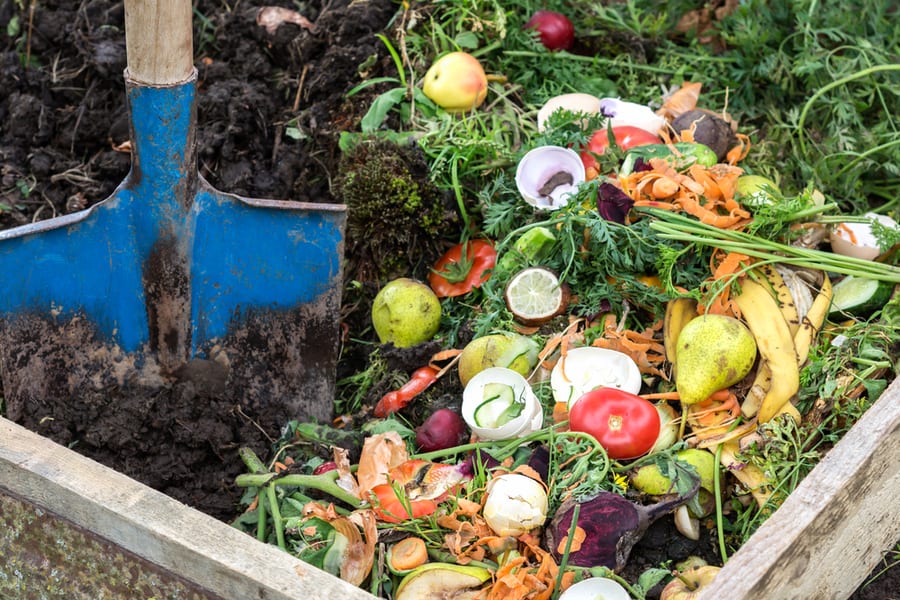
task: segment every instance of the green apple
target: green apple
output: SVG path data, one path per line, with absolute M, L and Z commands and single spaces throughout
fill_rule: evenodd
M 703 587 L 711 583 L 721 568 L 707 565 L 688 569 L 682 572 L 678 572 L 675 578 L 667 584 L 661 593 L 660 600 L 693 600 L 699 597 Z
M 372 322 L 381 343 L 392 343 L 398 347 L 409 347 L 432 339 L 439 329 L 441 316 L 441 306 L 440 301 L 428 285 L 410 278 L 399 278 L 388 283 L 377 293 L 372 306 Z
M 481 592 L 477 588 L 491 579 L 491 573 L 487 569 L 473 566 L 465 566 L 449 563 L 426 563 L 405 576 L 398 586 L 394 596 L 395 600 L 437 600 L 449 598 L 456 600 L 473 599 L 478 597 Z
M 483 67 L 476 58 L 466 52 L 452 52 L 443 56 L 433 63 L 424 76 L 423 91 L 427 97 L 449 112 L 464 112 L 479 107 L 485 99 L 487 92 L 487 79 Z
M 463 350 L 459 358 L 458 367 L 458 372 L 461 384 L 465 387 L 476 374 L 490 367 L 505 367 L 517 372 L 526 378 L 537 364 L 539 348 L 536 342 L 525 336 L 514 334 L 492 334 L 472 340 Z
M 773 201 L 772 191 L 780 195 L 781 191 L 776 183 L 770 179 L 759 175 L 743 175 L 738 177 L 735 183 L 735 192 L 737 200 L 749 207 L 757 207 L 763 204 L 771 204 Z

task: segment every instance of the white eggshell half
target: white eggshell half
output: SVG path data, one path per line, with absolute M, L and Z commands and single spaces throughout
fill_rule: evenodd
M 599 577 L 595 577 L 578 582 L 572 585 L 560 596 L 559 600 L 596 600 L 600 598 L 604 600 L 629 600 L 632 598 L 625 589 L 617 582 L 607 578 Z
M 879 256 L 880 252 L 875 235 L 874 237 L 870 223 L 856 223 L 848 222 L 834 228 L 830 236 L 832 251 L 837 254 L 867 260 L 872 260 Z M 889 228 L 897 228 L 899 224 L 890 217 L 873 213 L 866 213 L 866 217 L 874 219 Z
M 469 381 L 464 390 L 461 411 L 462 417 L 473 433 L 483 440 L 505 440 L 520 437 L 541 429 L 543 425 L 543 414 L 542 405 L 523 376 L 514 370 L 502 367 L 492 367 L 479 372 Z M 502 383 L 512 387 L 517 398 L 523 398 L 525 405 L 521 414 L 509 422 L 498 428 L 487 428 L 476 425 L 474 417 L 475 410 L 484 400 L 484 387 L 490 383 Z
M 569 196 L 576 193 L 578 187 L 586 178 L 585 168 L 579 155 L 571 149 L 557 146 L 540 146 L 529 151 L 518 163 L 515 179 L 518 190 L 527 203 L 539 209 L 550 210 L 559 209 L 567 204 Z M 558 185 L 547 195 L 542 195 L 540 191 L 550 179 L 561 171 L 570 174 L 572 183 Z
M 599 387 L 612 387 L 635 394 L 639 393 L 642 383 L 640 371 L 636 363 L 626 354 L 609 349 L 594 347 L 580 347 L 568 351 L 565 357 L 561 357 L 551 372 L 551 388 L 556 402 L 565 402 L 570 410 L 577 399 L 589 391 Z
M 600 99 L 595 96 L 584 93 L 570 93 L 553 97 L 544 104 L 537 114 L 537 125 L 540 132 L 545 130 L 546 122 L 551 115 L 557 110 L 564 109 L 576 113 L 595 114 L 600 112 Z

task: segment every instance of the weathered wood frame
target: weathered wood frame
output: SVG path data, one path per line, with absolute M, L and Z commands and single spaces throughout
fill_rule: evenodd
M 900 380 L 895 380 L 863 417 L 819 463 L 782 505 L 728 561 L 710 586 L 700 596 L 700 600 L 788 600 L 841 600 L 850 597 L 890 548 L 900 540 L 900 390 Z
M 0 417 L 0 492 L 25 501 L 97 536 L 159 567 L 165 572 L 222 598 L 256 598 L 270 600 L 326 599 L 371 600 L 375 597 L 274 547 L 264 543 L 117 472 Z M 0 561 L 0 574 L 16 578 L 16 573 L 4 573 L 5 561 Z

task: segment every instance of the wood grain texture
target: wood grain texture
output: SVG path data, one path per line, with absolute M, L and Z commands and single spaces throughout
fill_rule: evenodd
M 270 545 L 259 542 L 254 538 L 97 463 L 35 434 L 5 419 L 0 418 L 0 489 L 86 529 L 127 550 L 211 592 L 227 598 L 255 598 L 271 600 L 310 599 L 373 600 L 373 595 L 311 566 Z
M 193 70 L 192 27 L 192 9 L 190 0 L 125 0 L 125 21 L 128 77 L 139 83 L 153 85 L 169 85 L 186 82 Z
M 900 540 L 900 380 L 895 380 L 863 417 L 820 462 L 783 504 L 729 560 L 712 583 L 700 596 L 700 600 L 811 600 L 843 600 L 851 596 L 889 549 Z

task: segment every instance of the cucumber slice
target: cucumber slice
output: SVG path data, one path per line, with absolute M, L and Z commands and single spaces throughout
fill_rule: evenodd
M 893 292 L 894 285 L 888 282 L 851 276 L 847 276 L 834 285 L 832 303 L 829 314 L 829 320 L 841 320 L 851 317 L 865 318 L 884 306 L 890 299 Z
M 498 428 L 520 414 L 525 404 L 516 401 L 515 393 L 512 386 L 500 383 L 487 383 L 484 388 L 483 393 L 484 401 L 476 407 L 473 416 L 476 426 L 490 428 Z

